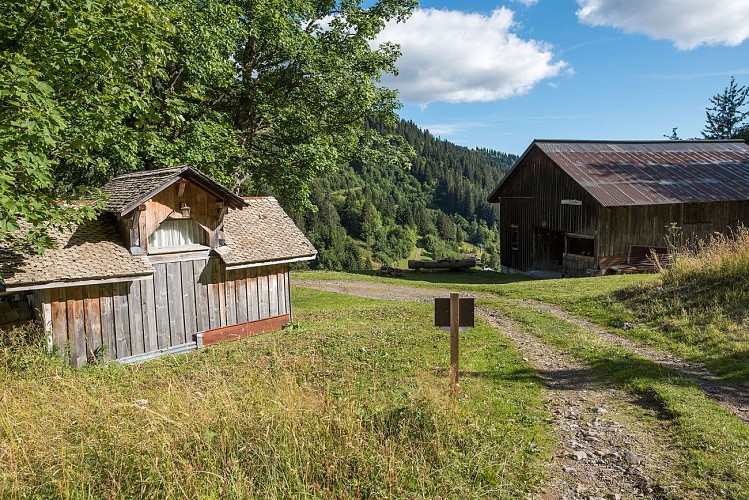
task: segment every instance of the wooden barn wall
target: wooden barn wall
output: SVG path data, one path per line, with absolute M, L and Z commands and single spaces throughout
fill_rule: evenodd
M 749 201 L 721 202 L 641 206 L 599 208 L 598 254 L 606 263 L 625 258 L 630 245 L 666 247 L 667 226 L 674 223 L 681 228 L 685 238 L 703 238 L 714 232 L 725 233 L 741 224 L 746 225 L 749 221 Z
M 153 277 L 139 281 L 61 288 L 49 290 L 50 318 L 47 323 L 52 332 L 52 341 L 58 352 L 67 355 L 72 366 L 81 366 L 104 351 L 104 359 L 119 359 L 192 342 L 198 332 L 290 314 L 290 294 L 288 264 L 228 271 L 218 258 L 152 263 L 156 271 Z
M 524 271 L 530 269 L 533 243 L 532 221 L 533 207 L 531 198 L 500 198 L 500 223 L 499 227 L 500 235 L 500 257 L 502 265 L 510 268 Z M 513 248 L 513 226 L 517 226 L 518 233 L 517 249 Z
M 537 148 L 528 154 L 521 165 L 513 171 L 498 194 L 500 198 L 500 248 L 502 265 L 523 271 L 531 269 L 533 265 L 533 226 L 545 229 L 593 236 L 597 228 L 597 210 L 598 204 L 586 191 Z M 511 250 L 512 225 L 518 225 L 520 244 L 515 256 Z M 562 205 L 561 201 L 567 199 L 581 200 L 582 205 Z

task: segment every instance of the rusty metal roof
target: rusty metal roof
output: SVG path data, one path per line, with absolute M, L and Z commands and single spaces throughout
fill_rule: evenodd
M 749 200 L 749 146 L 740 140 L 723 141 L 571 141 L 535 140 L 512 169 L 519 168 L 533 147 L 537 147 L 596 199 L 603 206 L 619 206 Z M 490 197 L 490 201 L 496 201 L 502 181 Z

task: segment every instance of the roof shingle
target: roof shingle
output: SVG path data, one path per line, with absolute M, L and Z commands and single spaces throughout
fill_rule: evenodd
M 318 252 L 272 196 L 262 198 L 245 198 L 247 206 L 240 210 L 232 209 L 224 216 L 224 231 L 226 246 L 218 247 L 216 251 L 228 266 L 268 262 L 300 258 L 313 258 Z
M 243 206 L 242 199 L 220 184 L 211 179 L 192 167 L 186 165 L 177 167 L 131 173 L 118 176 L 107 183 L 100 189 L 110 197 L 105 207 L 106 211 L 122 214 L 128 213 L 137 206 L 172 184 L 181 178 L 189 179 L 205 190 L 214 194 L 236 208 Z
M 18 253 L 6 246 L 0 245 L 0 273 L 6 287 L 17 287 L 53 283 L 143 276 L 152 274 L 154 270 L 145 256 L 134 256 L 124 247 L 116 230 L 113 218 L 110 214 L 103 214 L 99 219 L 83 222 L 77 226 L 64 232 L 52 232 L 53 239 L 57 245 L 56 249 L 46 251 L 43 255 L 26 255 Z

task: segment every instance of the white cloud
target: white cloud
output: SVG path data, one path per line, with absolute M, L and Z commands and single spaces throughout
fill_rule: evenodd
M 577 0 L 580 7 L 576 14 L 580 22 L 595 26 L 609 26 L 619 28 L 628 33 L 641 33 L 655 39 L 671 40 L 678 49 L 689 50 L 702 45 L 720 45 L 735 46 L 740 44 L 749 37 L 749 1 L 743 0 Z
M 520 3 L 526 6 L 531 6 L 537 3 L 539 1 L 537 0 L 512 0 L 518 3 Z
M 402 56 L 398 62 L 400 73 L 397 77 L 388 76 L 383 80 L 385 84 L 400 91 L 400 97 L 406 101 L 424 106 L 434 101 L 444 101 L 452 103 L 469 102 L 489 102 L 526 93 L 542 80 L 556 76 L 568 65 L 563 61 L 555 61 L 550 47 L 542 42 L 522 39 L 512 32 L 514 26 L 512 10 L 503 7 L 493 11 L 489 16 L 457 11 L 428 9 L 418 10 L 404 24 L 389 23 L 378 38 L 377 43 L 389 41 L 401 44 Z

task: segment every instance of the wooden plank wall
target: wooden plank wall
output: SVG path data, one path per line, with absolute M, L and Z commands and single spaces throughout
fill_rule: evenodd
M 218 258 L 164 262 L 154 262 L 155 275 L 145 280 L 108 284 L 54 289 L 50 290 L 52 343 L 57 352 L 66 357 L 73 366 L 81 366 L 99 357 L 109 360 L 123 358 L 194 341 L 195 334 L 211 329 L 290 314 L 290 303 L 288 265 L 277 265 L 228 271 Z
M 674 222 L 688 233 L 683 236 L 693 239 L 709 236 L 713 232 L 730 233 L 730 228 L 735 228 L 740 224 L 747 225 L 749 221 L 749 201 L 742 202 L 722 202 L 600 208 L 599 213 L 599 225 L 597 239 L 597 256 L 602 257 L 625 257 L 630 245 L 666 247 L 667 226 Z M 606 263 L 612 259 L 604 259 Z
M 547 230 L 589 235 L 593 236 L 597 228 L 597 209 L 599 205 L 584 189 L 542 152 L 537 147 L 523 159 L 523 164 L 514 170 L 498 194 L 500 198 L 500 248 L 502 265 L 523 271 L 534 268 L 534 226 Z M 513 253 L 510 247 L 511 225 L 518 225 L 520 240 L 519 250 Z M 561 201 L 567 199 L 581 200 L 582 205 L 562 205 Z

